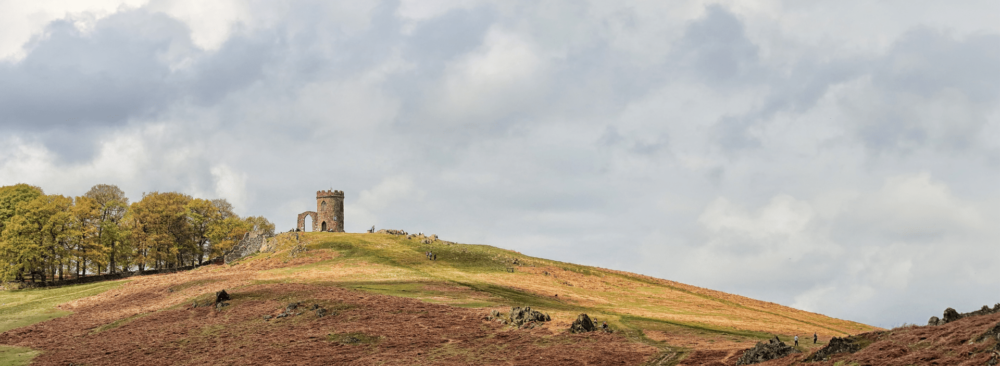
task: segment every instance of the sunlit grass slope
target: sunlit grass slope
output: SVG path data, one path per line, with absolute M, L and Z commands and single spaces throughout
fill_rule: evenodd
M 468 307 L 516 306 L 529 305 L 553 313 L 558 323 L 570 323 L 579 313 L 584 312 L 622 328 L 670 333 L 669 329 L 681 329 L 713 335 L 726 334 L 742 338 L 764 338 L 770 334 L 810 336 L 815 332 L 825 337 L 859 333 L 876 329 L 870 326 L 730 294 L 636 274 L 531 257 L 491 246 L 458 244 L 441 241 L 425 244 L 421 239 L 383 234 L 301 233 L 300 243 L 310 250 L 302 255 L 325 255 L 327 259 L 302 266 L 265 271 L 260 278 L 268 280 L 300 282 L 322 282 L 385 294 L 418 298 L 428 301 Z M 245 259 L 239 264 L 250 267 L 271 257 L 286 255 L 280 250 L 275 253 L 261 253 Z M 424 254 L 429 251 L 437 255 L 437 261 L 429 261 Z
M 72 312 L 58 309 L 57 305 L 103 292 L 109 289 L 120 285 L 123 281 L 115 281 L 71 286 L 49 289 L 37 289 L 0 291 L 0 333 L 59 317 L 68 315 Z M 28 365 L 39 352 L 28 348 L 5 346 L 0 344 L 0 366 Z
M 115 281 L 69 286 L 50 289 L 36 289 L 5 291 L 0 291 L 0 332 L 29 325 L 69 314 L 71 312 L 58 309 L 57 305 L 81 298 L 101 293 L 109 289 L 120 285 L 123 281 Z

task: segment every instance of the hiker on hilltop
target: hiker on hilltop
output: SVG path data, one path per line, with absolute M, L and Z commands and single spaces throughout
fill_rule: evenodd
M 798 344 L 798 337 L 796 334 L 794 337 L 794 344 L 797 348 Z
M 814 344 L 816 344 L 818 340 L 818 337 L 816 333 L 814 333 Z

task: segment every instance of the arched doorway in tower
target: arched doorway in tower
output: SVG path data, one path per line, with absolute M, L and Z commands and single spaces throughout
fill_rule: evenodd
M 322 232 L 326 232 L 327 230 L 327 225 L 326 221 L 323 221 L 321 224 L 321 230 Z

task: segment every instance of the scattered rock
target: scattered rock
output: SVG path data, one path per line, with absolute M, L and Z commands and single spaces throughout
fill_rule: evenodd
M 313 311 L 314 311 L 320 308 L 318 304 L 313 304 L 311 308 L 309 309 Z
M 994 314 L 1000 312 L 1000 302 L 992 308 L 984 305 L 980 310 L 967 313 L 959 313 L 954 309 L 949 307 L 943 312 L 943 318 L 931 317 L 928 323 L 929 326 L 943 325 L 963 318 L 975 316 Z
M 495 310 L 491 310 L 490 314 L 486 316 L 486 320 L 497 321 L 503 323 L 505 318 L 502 313 L 494 309 Z
M 593 332 L 598 328 L 587 314 L 580 314 L 577 318 L 572 324 L 570 328 L 570 333 L 578 333 Z
M 515 326 L 519 328 L 525 328 L 529 329 L 534 327 L 541 326 L 543 322 L 552 321 L 549 315 L 534 310 L 529 307 L 513 307 L 509 314 L 504 314 L 496 310 L 492 310 L 490 314 L 485 317 L 488 320 L 496 321 L 505 324 Z
M 927 325 L 932 326 L 943 325 L 944 323 L 941 319 L 936 316 L 932 316 L 929 320 Z
M 226 302 L 217 302 L 216 304 L 216 308 L 217 310 L 222 308 L 226 306 L 229 306 L 230 304 Z
M 263 320 L 268 321 L 273 317 L 270 315 L 264 315 L 263 318 Z
M 231 300 L 231 298 L 227 292 L 223 289 L 223 290 L 216 292 L 216 298 L 215 302 L 218 303 Z
M 745 350 L 743 354 L 737 361 L 736 366 L 754 364 L 785 357 L 791 354 L 801 352 L 782 342 L 775 336 L 766 343 L 760 341 L 752 348 Z
M 288 304 L 285 309 L 285 313 L 291 313 L 301 304 L 297 302 L 293 302 Z
M 835 337 L 830 340 L 828 344 L 811 355 L 806 361 L 824 361 L 829 360 L 830 357 L 837 354 L 846 353 L 854 353 L 860 350 L 860 345 L 856 343 L 854 339 L 847 337 L 839 338 Z
M 327 313 L 326 309 L 322 308 L 320 308 L 316 310 L 316 313 L 317 317 L 323 317 L 328 314 Z
M 962 318 L 962 315 L 958 313 L 955 309 L 949 307 L 944 311 L 942 319 L 944 323 L 948 323 L 959 319 Z

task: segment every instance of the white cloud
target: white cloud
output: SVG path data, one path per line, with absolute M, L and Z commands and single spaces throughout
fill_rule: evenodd
M 385 228 L 378 225 L 389 225 L 394 229 L 400 229 L 397 222 L 387 222 L 386 217 L 392 217 L 392 212 L 404 207 L 410 208 L 408 211 L 424 211 L 418 207 L 412 210 L 413 205 L 419 205 L 427 194 L 417 186 L 412 177 L 406 175 L 388 176 L 373 187 L 361 191 L 358 195 L 358 199 L 353 203 L 345 203 L 345 212 L 350 211 L 352 221 L 361 223 L 356 226 L 365 226 L 374 224 L 380 228 Z
M 884 235 L 890 238 L 917 240 L 927 237 L 937 238 L 946 235 L 979 230 L 983 224 L 982 216 L 974 206 L 958 199 L 944 182 L 933 180 L 928 172 L 924 172 L 917 175 L 890 177 L 879 191 L 861 197 L 845 217 L 846 223 L 843 227 L 855 230 L 866 228 L 871 231 L 871 235 Z
M 220 164 L 211 168 L 211 175 L 213 175 L 216 197 L 225 198 L 228 202 L 232 204 L 237 212 L 246 215 L 246 209 L 248 202 L 248 195 L 246 191 L 247 174 L 239 172 L 224 164 Z
M 194 44 L 206 50 L 216 50 L 230 37 L 237 25 L 254 26 L 254 19 L 247 2 L 242 0 L 216 0 L 210 1 L 188 0 L 151 0 L 148 6 L 150 10 L 163 12 L 176 19 L 183 21 L 191 30 L 191 37 Z
M 454 124 L 470 124 L 488 122 L 535 107 L 546 91 L 546 57 L 527 40 L 514 33 L 495 27 L 489 31 L 480 48 L 450 64 L 435 96 L 431 101 L 431 118 L 438 119 Z

